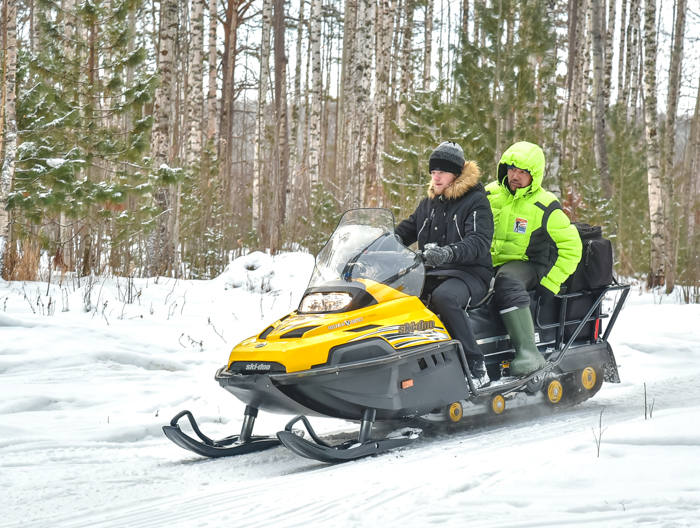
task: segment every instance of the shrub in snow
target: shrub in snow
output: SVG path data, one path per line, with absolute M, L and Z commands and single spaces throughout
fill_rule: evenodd
M 260 252 L 253 253 L 240 257 L 231 262 L 217 280 L 223 280 L 226 288 L 236 288 L 245 287 L 245 289 L 253 293 L 265 293 L 271 291 L 271 278 L 274 276 L 273 257 L 267 254 Z
M 236 259 L 226 267 L 221 275 L 213 280 L 223 282 L 225 288 L 242 288 L 253 293 L 265 293 L 302 287 L 306 286 L 313 268 L 314 258 L 310 254 L 288 253 L 273 256 L 260 252 L 254 252 Z

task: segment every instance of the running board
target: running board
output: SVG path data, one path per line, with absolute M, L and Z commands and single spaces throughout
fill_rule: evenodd
M 244 430 L 241 435 L 230 436 L 219 440 L 212 440 L 200 431 L 191 412 L 186 410 L 181 412 L 172 419 L 169 426 L 163 426 L 163 431 L 167 438 L 180 447 L 205 457 L 215 458 L 240 455 L 269 449 L 277 446 L 281 443 L 276 437 L 244 435 L 247 422 L 244 418 Z M 197 440 L 184 433 L 177 423 L 183 416 L 187 417 L 195 433 L 202 441 Z M 246 419 L 250 416 L 246 411 Z M 248 437 L 241 440 L 242 435 Z M 251 424 L 249 429 L 253 430 Z

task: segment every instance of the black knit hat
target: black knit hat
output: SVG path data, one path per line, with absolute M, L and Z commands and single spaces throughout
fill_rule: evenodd
M 461 146 L 454 142 L 445 141 L 438 146 L 431 154 L 429 162 L 429 172 L 436 170 L 454 173 L 457 177 L 461 174 L 465 161 L 463 150 Z

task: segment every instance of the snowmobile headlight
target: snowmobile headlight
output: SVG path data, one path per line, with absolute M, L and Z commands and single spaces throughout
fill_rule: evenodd
M 352 297 L 349 293 L 335 292 L 327 293 L 313 293 L 304 297 L 300 305 L 299 312 L 305 313 L 310 312 L 329 312 L 341 310 L 347 306 L 352 301 Z

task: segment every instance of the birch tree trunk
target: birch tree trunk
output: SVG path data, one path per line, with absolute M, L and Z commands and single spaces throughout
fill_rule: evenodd
M 644 85 L 645 125 L 647 149 L 648 190 L 651 242 L 651 270 L 648 281 L 649 287 L 663 286 L 666 257 L 664 239 L 664 221 L 659 147 L 656 75 L 655 67 L 657 58 L 656 37 L 656 0 L 645 0 L 644 49 Z
M 203 121 L 203 46 L 204 24 L 204 0 L 193 0 L 190 21 L 190 38 L 188 82 L 188 114 L 189 130 L 187 146 L 187 161 L 190 166 L 201 159 L 202 149 Z
M 376 124 L 374 158 L 375 171 L 377 187 L 375 198 L 377 207 L 383 205 L 380 192 L 384 176 L 383 154 L 385 147 L 388 101 L 388 86 L 391 50 L 391 41 L 393 25 L 393 18 L 392 14 L 396 8 L 396 0 L 379 2 L 378 9 L 376 32 L 376 67 L 375 104 L 374 113 L 376 117 Z
M 572 86 L 571 95 L 569 99 L 570 108 L 568 112 L 568 120 L 567 127 L 570 132 L 569 147 L 567 150 L 567 158 L 571 160 L 573 168 L 576 168 L 579 149 L 579 121 L 581 113 L 581 108 L 584 97 L 583 93 L 585 64 L 586 55 L 585 51 L 586 43 L 586 24 L 587 0 L 572 0 L 578 2 L 574 42 L 576 47 L 574 68 L 572 78 Z
M 432 51 L 433 16 L 434 4 L 434 0 L 427 0 L 425 20 L 425 40 L 424 59 L 423 82 L 423 91 L 430 91 L 431 75 Z
M 664 167 L 662 171 L 665 204 L 664 208 L 665 214 L 665 239 L 666 255 L 674 255 L 673 262 L 669 261 L 666 270 L 666 289 L 669 294 L 674 288 L 676 276 L 676 257 L 677 253 L 674 249 L 676 238 L 674 234 L 672 219 L 676 219 L 675 208 L 675 173 L 674 169 L 676 129 L 676 117 L 680 92 L 680 78 L 682 62 L 684 33 L 687 5 L 686 0 L 678 0 L 675 21 L 674 36 L 669 73 L 665 137 L 665 154 Z
M 355 31 L 357 7 L 357 0 L 346 0 L 345 5 L 343 35 L 343 55 L 341 69 L 341 81 L 338 102 L 335 170 L 333 172 L 340 176 L 340 182 L 346 182 L 346 161 L 348 153 L 347 130 L 352 128 L 352 99 L 353 91 L 351 85 L 353 76 L 355 44 Z M 341 200 L 346 199 L 341 196 Z
M 687 141 L 684 156 L 683 178 L 687 182 L 686 203 L 687 232 L 686 245 L 689 249 L 692 247 L 697 228 L 696 221 L 696 212 L 699 209 L 695 203 L 700 192 L 700 180 L 698 162 L 700 155 L 700 79 L 699 81 L 694 114 L 692 119 L 690 135 Z
M 622 105 L 624 82 L 625 77 L 624 74 L 624 68 L 625 64 L 624 60 L 625 54 L 626 32 L 627 5 L 628 0 L 621 0 L 620 36 L 619 41 L 618 68 L 617 95 L 617 104 Z M 612 47 L 612 40 L 610 44 Z
M 667 108 L 665 138 L 665 160 L 663 173 L 667 179 L 672 179 L 672 175 L 674 163 L 677 113 L 680 90 L 681 71 L 683 54 L 683 45 L 687 4 L 686 0 L 678 0 L 674 33 L 674 40 L 671 55 L 668 86 Z M 666 190 L 672 192 L 672 187 Z
M 588 91 L 592 83 L 591 74 L 590 76 L 592 63 L 591 56 L 592 45 L 593 25 L 593 19 L 592 0 L 587 0 L 586 21 L 586 25 L 584 30 L 585 38 L 585 48 L 583 56 L 584 60 L 582 83 L 582 107 L 585 109 L 591 101 L 592 91 Z
M 468 31 L 469 9 L 469 0 L 462 0 L 462 30 L 465 39 L 468 39 Z M 431 0 L 431 4 L 434 2 Z
M 392 109 L 390 113 L 393 117 L 396 106 L 397 97 L 400 87 L 397 86 L 398 72 L 400 65 L 400 56 L 399 51 L 401 39 L 401 22 L 404 11 L 402 7 L 404 0 L 398 0 L 392 19 L 392 41 L 390 61 L 390 67 L 388 103 Z
M 355 206 L 362 206 L 366 204 L 367 179 L 369 155 L 371 142 L 370 131 L 372 121 L 371 112 L 371 99 L 370 87 L 372 72 L 371 68 L 372 64 L 374 6 L 372 0 L 358 0 L 357 8 L 356 41 L 356 61 L 353 73 L 354 80 L 352 84 L 354 89 L 353 106 L 353 124 L 351 148 L 351 158 L 354 162 L 351 166 L 353 182 L 353 193 L 351 197 Z
M 605 106 L 606 110 L 609 109 L 612 78 L 613 46 L 615 28 L 616 6 L 616 0 L 608 0 L 609 4 L 608 11 L 607 24 L 604 49 L 605 53 Z M 604 28 L 605 24 L 601 24 L 601 28 Z
M 625 72 L 625 91 L 623 95 L 624 103 L 627 107 L 627 120 L 630 121 L 632 112 L 636 114 L 636 103 L 638 95 L 638 80 L 641 40 L 639 31 L 640 23 L 640 16 L 641 0 L 632 0 L 630 7 L 630 19 L 628 30 L 627 54 Z
M 217 0 L 209 0 L 209 28 L 208 51 L 208 83 L 207 106 L 207 140 L 214 140 L 217 129 L 217 45 L 217 21 L 218 19 Z
M 253 185 L 252 211 L 253 221 L 253 230 L 259 233 L 259 238 L 263 241 L 265 233 L 261 232 L 261 224 L 260 220 L 263 210 L 263 204 L 260 197 L 265 193 L 261 193 L 264 181 L 263 170 L 263 143 L 264 133 L 267 127 L 267 98 L 269 90 L 270 69 L 269 65 L 270 51 L 271 11 L 271 0 L 263 0 L 262 9 L 262 19 L 260 61 L 260 73 L 255 143 Z M 268 243 L 265 239 L 263 243 Z
M 289 148 L 287 118 L 286 76 L 287 57 L 285 51 L 285 13 L 283 0 L 273 0 L 273 24 L 275 68 L 275 104 L 277 132 L 277 143 L 278 179 L 274 190 L 275 202 L 275 211 L 271 228 L 271 251 L 275 253 L 280 250 L 281 238 L 281 231 L 285 221 L 286 211 L 286 198 L 289 173 Z
M 480 17 L 477 5 L 481 5 L 481 0 L 474 0 L 474 15 L 473 28 L 474 26 L 473 35 L 473 42 L 474 46 L 478 46 L 480 42 L 480 36 L 479 32 L 480 26 Z
M 158 69 L 160 73 L 160 81 L 156 90 L 154 108 L 154 123 L 151 144 L 152 156 L 154 160 L 154 169 L 168 168 L 172 158 L 171 118 L 174 48 L 174 44 L 177 28 L 177 0 L 163 0 L 161 6 L 159 40 L 159 52 Z M 168 273 L 174 266 L 175 253 L 174 248 L 177 242 L 173 240 L 171 231 L 172 225 L 171 217 L 173 210 L 169 186 L 163 185 L 156 190 L 155 199 L 158 206 L 162 211 L 158 218 L 157 232 L 151 242 L 155 259 L 151 266 L 151 275 Z
M 3 91 L 5 102 L 5 122 L 4 141 L 5 153 L 0 174 L 0 236 L 4 243 L 0 244 L 0 265 L 3 279 L 9 280 L 10 271 L 7 256 L 11 254 L 12 233 L 9 213 L 5 210 L 14 179 L 17 143 L 16 98 L 17 41 L 17 0 L 5 0 L 5 55 Z
M 296 54 L 294 80 L 294 97 L 292 115 L 292 132 L 294 133 L 296 141 L 293 148 L 294 158 L 293 164 L 295 174 L 300 175 L 305 170 L 308 160 L 304 159 L 303 154 L 304 143 L 303 138 L 305 131 L 301 123 L 301 101 L 302 79 L 302 68 L 303 58 L 302 54 L 303 34 L 304 25 L 306 24 L 305 17 L 305 0 L 299 0 L 299 15 L 297 25 L 297 38 L 295 56 Z
M 415 0 L 406 0 L 405 5 L 405 18 L 403 30 L 403 36 L 401 58 L 401 85 L 399 97 L 400 99 L 397 120 L 399 127 L 403 127 L 404 123 L 404 116 L 406 109 L 406 99 L 409 95 L 412 76 L 411 58 L 413 26 L 415 5 Z
M 569 130 L 569 134 L 565 137 L 562 147 L 562 161 L 566 160 L 570 157 L 571 147 L 570 149 L 573 118 L 573 93 L 575 82 L 578 61 L 577 58 L 577 38 L 579 11 L 581 2 L 578 0 L 568 0 L 568 47 L 567 70 L 567 99 L 565 107 L 562 128 Z
M 320 129 L 321 125 L 322 97 L 321 46 L 321 14 L 322 0 L 311 0 L 310 32 L 312 89 L 311 108 L 309 126 L 309 174 L 311 189 L 314 190 L 319 180 L 319 171 L 321 143 Z
M 603 39 L 603 13 L 600 0 L 591 0 L 593 18 L 592 22 L 593 28 L 594 84 L 593 83 L 594 105 L 594 147 L 597 168 L 600 175 L 602 188 L 605 199 L 609 201 L 612 195 L 606 141 L 606 95 L 604 74 L 605 62 Z

